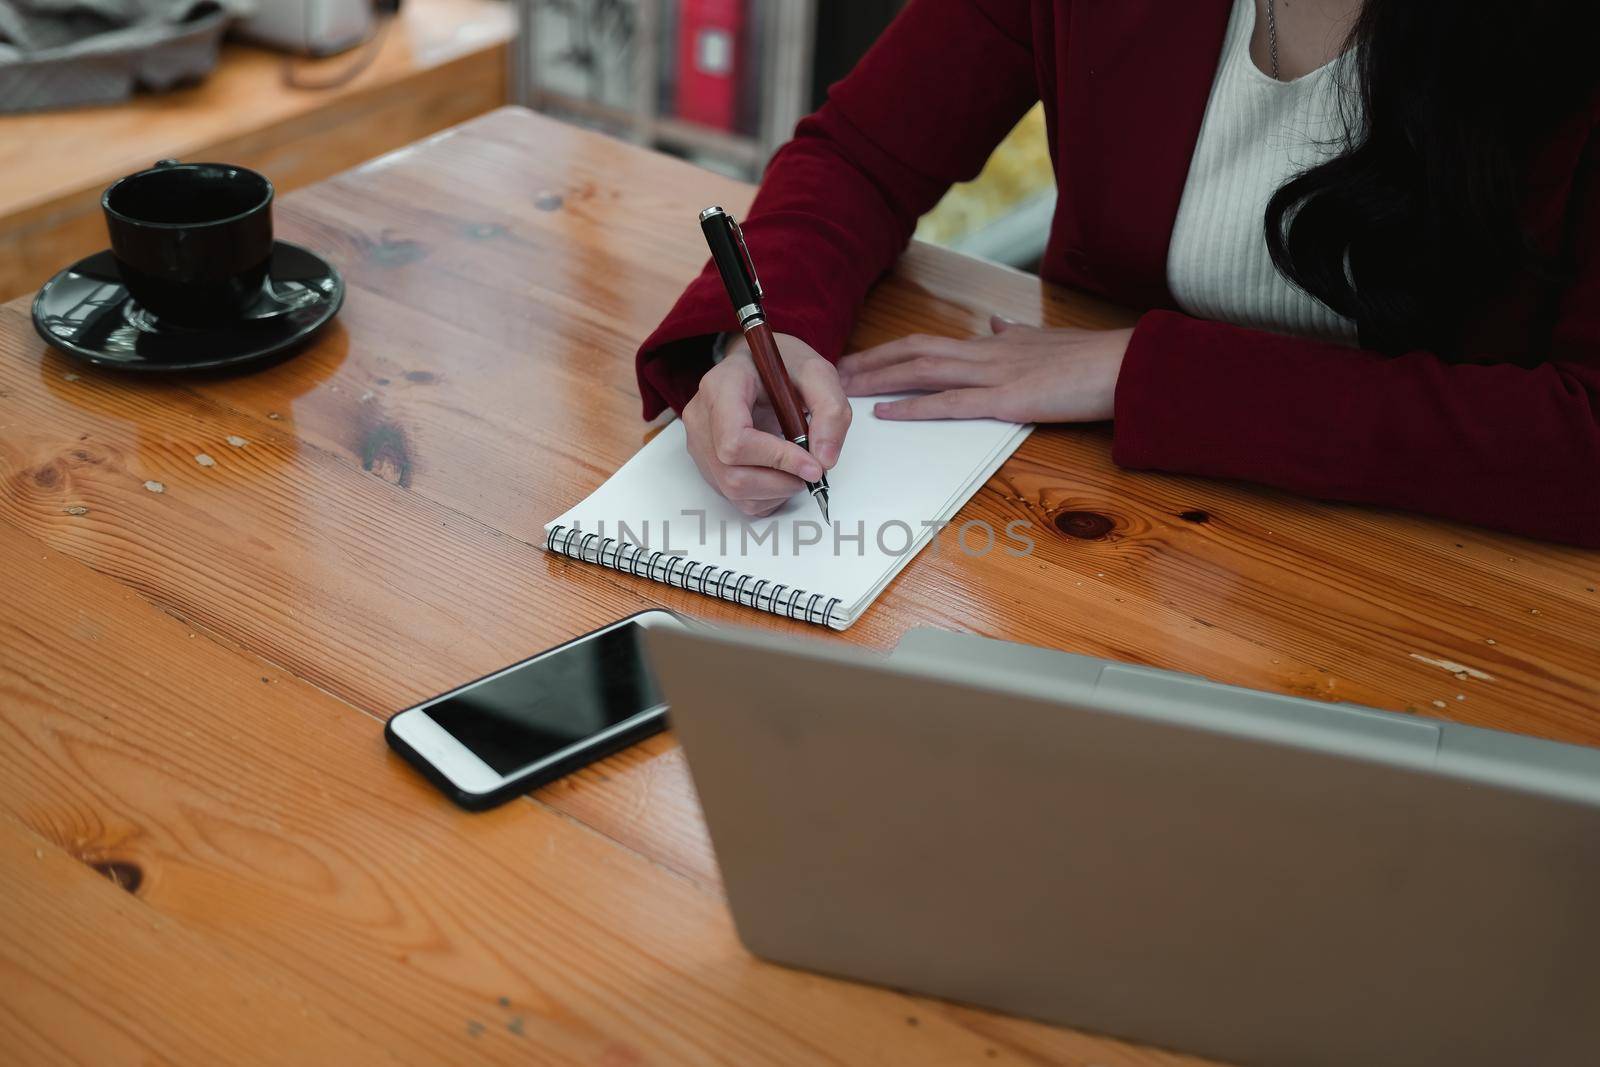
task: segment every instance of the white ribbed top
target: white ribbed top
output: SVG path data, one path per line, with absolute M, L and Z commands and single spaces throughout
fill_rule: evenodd
M 1235 0 L 1221 57 L 1171 236 L 1167 266 L 1169 287 L 1181 310 L 1198 317 L 1301 336 L 1355 343 L 1357 327 L 1285 280 L 1272 264 L 1264 237 L 1263 220 L 1268 199 L 1288 178 L 1336 152 L 1343 129 L 1338 110 L 1337 60 L 1291 82 L 1277 82 L 1257 67 L 1249 52 L 1256 21 L 1255 0 Z

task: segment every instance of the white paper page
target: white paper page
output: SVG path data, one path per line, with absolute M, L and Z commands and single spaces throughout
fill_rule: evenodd
M 854 417 L 840 461 L 829 475 L 832 528 L 825 527 L 815 501 L 800 493 L 773 516 L 750 521 L 704 482 L 687 452 L 682 421 L 670 424 L 587 499 L 547 526 L 563 525 L 684 556 L 688 559 L 840 599 L 843 612 L 852 620 L 935 531 L 929 524 L 947 519 L 1021 442 L 1029 428 L 995 420 L 897 422 L 877 419 L 871 411 L 878 398 L 852 398 Z M 974 532 L 970 543 L 980 549 L 985 538 Z M 1005 531 L 994 530 L 998 551 Z

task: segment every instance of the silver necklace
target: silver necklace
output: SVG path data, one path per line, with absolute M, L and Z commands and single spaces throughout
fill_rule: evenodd
M 1275 13 L 1275 0 L 1267 0 L 1266 6 L 1269 41 L 1269 51 L 1272 76 L 1274 80 L 1281 80 L 1277 38 L 1277 31 Z

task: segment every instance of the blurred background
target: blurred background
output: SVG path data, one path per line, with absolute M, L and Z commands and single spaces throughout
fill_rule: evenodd
M 226 160 L 262 170 L 285 193 L 507 103 L 518 103 L 752 181 L 801 116 L 814 109 L 893 18 L 905 0 L 0 0 L 0 301 L 32 292 L 60 268 L 107 245 L 97 197 L 109 181 L 165 158 Z M 1000 145 L 977 180 L 954 188 L 919 224 L 919 238 L 1031 271 L 1041 255 L 1054 199 L 1042 115 L 1036 107 Z

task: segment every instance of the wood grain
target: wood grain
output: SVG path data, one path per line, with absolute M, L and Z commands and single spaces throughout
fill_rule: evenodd
M 237 1061 L 245 1049 L 269 1049 L 280 1062 L 389 1062 L 386 1050 L 369 1045 L 328 1017 L 321 1005 L 279 982 L 245 970 L 207 938 L 196 934 L 185 922 L 159 913 L 135 896 L 145 872 L 133 864 L 73 854 L 25 827 L 13 814 L 0 814 L 0 893 L 9 917 L 0 927 L 0 1059 L 14 1063 L 213 1063 Z
M 507 97 L 507 45 L 514 23 L 508 6 L 496 0 L 409 0 L 385 30 L 378 54 L 369 67 L 347 84 L 325 90 L 296 89 L 283 83 L 284 55 L 242 42 L 224 45 L 217 69 L 197 86 L 160 94 L 144 94 L 115 106 L 0 116 L 0 300 L 33 291 L 59 269 L 107 245 L 98 196 L 107 184 L 160 158 L 219 159 L 252 167 L 270 176 L 282 194 L 504 104 Z M 320 60 L 295 60 L 306 78 L 329 79 L 359 58 L 349 53 Z
M 34 606 L 0 608 L 0 674 L 55 687 L 0 715 L 26 736 L 51 731 L 57 691 L 81 679 L 118 697 L 114 720 L 141 726 L 85 745 L 108 769 L 94 776 L 67 774 L 47 739 L 6 765 L 0 804 L 52 841 L 159 842 L 161 907 L 255 968 L 283 968 L 305 984 L 306 959 L 329 960 L 313 996 L 368 1043 L 438 1060 L 491 1046 L 444 1044 L 480 1011 L 459 989 L 488 996 L 507 962 L 489 947 L 499 931 L 580 969 L 585 983 L 628 991 L 629 1014 L 558 996 L 521 969 L 560 1024 L 535 1043 L 554 1057 L 602 1058 L 611 1039 L 649 1060 L 933 1062 L 1019 1058 L 1035 1062 L 1157 1064 L 1173 1058 L 1017 1020 L 830 983 L 769 989 L 727 930 L 715 865 L 680 753 L 670 736 L 654 739 L 483 819 L 458 817 L 384 754 L 377 720 L 403 706 L 632 611 L 658 604 L 699 616 L 887 650 L 912 625 L 935 625 L 1199 673 L 1235 684 L 1362 703 L 1589 743 L 1600 743 L 1600 556 L 1468 528 L 1262 492 L 1249 487 L 1117 470 L 1102 428 L 1040 429 L 956 519 L 1031 522 L 1033 554 L 964 556 L 953 528 L 913 562 L 858 624 L 842 636 L 538 552 L 540 528 L 598 485 L 645 440 L 630 355 L 704 258 L 694 218 L 707 202 L 744 210 L 749 188 L 620 143 L 508 108 L 284 198 L 277 216 L 282 235 L 328 253 L 351 284 L 338 324 L 300 357 L 248 376 L 149 381 L 79 367 L 40 345 L 20 301 L 0 308 L 0 524 L 15 555 L 49 554 L 50 566 L 9 576 Z M 991 312 L 1045 324 L 1115 325 L 1129 313 L 939 249 L 916 245 L 869 300 L 854 340 L 863 345 L 907 332 L 980 333 Z M 297 813 L 259 841 L 257 867 L 185 821 L 196 803 L 230 812 L 260 789 Z M 496 916 L 502 890 L 545 903 L 569 890 L 594 896 L 596 929 L 620 917 L 628 936 L 583 944 L 524 915 Z M 120 601 L 118 668 L 84 672 L 82 643 L 26 638 Z M 381 942 L 451 944 L 425 979 L 379 966 Z M 175 684 L 243 663 L 273 700 Z M 417 1031 L 389 1040 L 372 1024 L 378 999 L 406 994 Z M 809 1016 L 768 1047 L 767 997 L 803 997 Z M 161 774 L 139 769 L 164 739 L 186 737 L 207 709 L 224 734 L 162 755 Z M 564 859 L 508 871 L 498 850 Z M 296 744 L 314 736 L 317 769 L 293 765 Z M 239 764 L 250 791 L 209 769 L 216 759 Z M 418 826 L 420 844 L 366 819 Z M 137 804 L 99 781 L 138 783 Z M 243 946 L 261 913 L 273 935 Z M 318 937 L 279 942 L 302 920 Z M 683 970 L 716 994 L 680 990 Z M 345 839 L 375 833 L 383 848 Z
M 246 651 L 224 647 L 122 585 L 0 523 L 0 547 L 17 592 L 0 621 L 0 819 L 0 886 L 11 912 L 0 936 L 0 1032 L 45 1061 L 82 1047 L 89 1062 L 157 1057 L 181 1063 L 254 1058 L 240 1049 L 269 1047 L 282 1062 L 702 1063 L 1021 1062 L 1008 1033 L 1066 1063 L 1119 1062 L 1174 1065 L 1192 1061 L 1016 1021 L 970 1027 L 961 1009 L 759 963 L 740 949 L 718 897 L 538 803 L 524 802 L 478 817 L 452 809 L 384 747 L 374 721 Z M 285 1031 L 290 1041 L 252 1046 L 250 1040 Z M 121 889 L 94 869 L 121 871 Z

